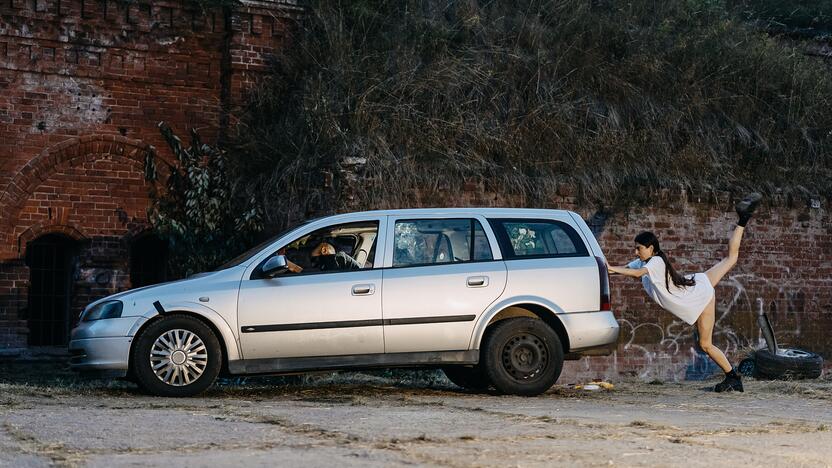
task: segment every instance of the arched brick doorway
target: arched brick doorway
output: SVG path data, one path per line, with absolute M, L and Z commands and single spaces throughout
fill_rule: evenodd
M 28 346 L 64 346 L 68 343 L 69 333 L 74 323 L 74 319 L 70 317 L 70 307 L 75 259 L 77 255 L 77 242 L 69 237 L 61 234 L 51 233 L 41 236 L 27 243 L 25 260 L 30 272 L 28 300 L 26 319 L 29 331 L 28 338 Z
M 137 238 L 130 244 L 130 273 L 131 287 L 135 288 L 160 283 L 166 281 L 168 277 L 166 267 L 168 256 L 168 249 L 167 242 L 155 235 L 148 233 Z

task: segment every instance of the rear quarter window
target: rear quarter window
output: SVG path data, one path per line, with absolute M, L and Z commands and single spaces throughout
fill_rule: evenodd
M 489 219 L 505 259 L 589 256 L 588 251 L 582 239 L 572 226 L 563 222 L 545 219 Z

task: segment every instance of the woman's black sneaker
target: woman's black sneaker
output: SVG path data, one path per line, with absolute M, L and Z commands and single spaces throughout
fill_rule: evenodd
M 741 377 L 738 375 L 729 375 L 727 373 L 723 381 L 717 384 L 714 388 L 714 392 L 720 392 L 733 391 L 744 392 Z
M 745 227 L 750 218 L 762 199 L 762 194 L 755 192 L 748 195 L 742 200 L 736 204 L 735 208 L 739 218 L 737 225 Z

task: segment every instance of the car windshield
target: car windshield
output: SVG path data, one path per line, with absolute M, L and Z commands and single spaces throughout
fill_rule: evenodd
M 282 231 L 275 235 L 249 249 L 214 269 L 213 271 L 219 271 L 237 266 L 245 262 L 265 247 L 285 235 L 292 231 L 321 218 L 314 218 Z

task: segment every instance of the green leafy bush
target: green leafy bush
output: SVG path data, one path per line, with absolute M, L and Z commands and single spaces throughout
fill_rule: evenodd
M 159 178 L 154 159 L 148 158 L 146 165 L 146 178 L 157 183 L 161 178 L 165 186 L 159 191 L 154 183 L 153 205 L 149 212 L 149 219 L 159 235 L 168 240 L 171 253 L 169 266 L 175 278 L 212 269 L 247 248 L 262 229 L 262 215 L 260 206 L 252 196 L 235 190 L 227 169 L 228 157 L 222 150 L 202 142 L 195 131 L 191 131 L 191 145 L 187 148 L 163 121 L 158 127 L 177 159 L 178 165 L 166 165 L 164 177 Z

